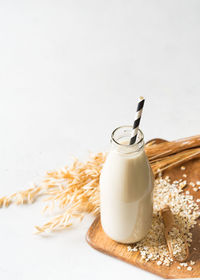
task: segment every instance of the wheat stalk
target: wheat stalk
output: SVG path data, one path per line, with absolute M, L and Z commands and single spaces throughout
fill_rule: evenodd
M 90 213 L 97 215 L 99 212 L 100 207 L 99 190 L 99 179 L 102 168 L 106 158 L 106 153 L 99 153 L 91 155 L 90 159 L 84 163 L 81 162 L 75 159 L 71 167 L 66 166 L 63 168 L 53 171 L 47 173 L 42 182 L 26 190 L 20 191 L 8 196 L 0 197 L 0 207 L 8 207 L 11 203 L 19 204 L 32 203 L 40 196 L 45 195 L 43 211 L 53 210 L 58 207 L 62 212 L 62 213 L 54 217 L 42 226 L 35 226 L 38 233 L 49 231 L 59 230 L 70 227 L 77 219 L 82 220 L 85 214 Z M 175 141 L 156 144 L 155 142 L 149 143 L 144 147 L 155 175 L 159 172 L 184 162 L 200 156 L 200 135 L 191 137 Z

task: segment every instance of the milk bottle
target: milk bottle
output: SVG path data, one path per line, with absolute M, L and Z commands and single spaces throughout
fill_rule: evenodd
M 145 237 L 151 225 L 153 205 L 152 200 L 153 183 L 154 181 L 153 174 L 144 150 L 144 145 L 143 134 L 139 129 L 137 141 L 134 145 L 129 145 L 129 140 L 131 135 L 132 127 L 130 126 L 123 126 L 114 130 L 111 137 L 111 149 L 104 164 L 100 178 L 100 190 L 101 212 L 101 221 L 104 232 L 112 239 L 118 242 L 125 243 L 133 243 L 138 241 Z

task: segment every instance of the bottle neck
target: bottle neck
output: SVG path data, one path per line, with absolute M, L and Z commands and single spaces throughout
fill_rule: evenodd
M 137 153 L 144 149 L 144 138 L 143 134 L 141 130 L 138 130 L 138 134 L 137 136 L 136 143 L 135 143 L 131 145 L 129 144 L 132 132 L 132 126 L 122 126 L 117 128 L 113 131 L 111 136 L 112 150 L 114 150 L 120 153 L 125 154 L 130 154 Z

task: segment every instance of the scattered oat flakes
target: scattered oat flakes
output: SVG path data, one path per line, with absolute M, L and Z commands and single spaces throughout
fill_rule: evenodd
M 187 185 L 187 181 L 186 180 L 182 181 L 181 179 L 182 182 L 179 183 L 179 187 L 182 189 L 184 189 Z M 179 180 L 179 181 L 180 181 L 181 180 Z
M 187 174 L 185 174 L 181 175 L 185 178 L 187 177 Z
M 192 182 L 190 182 L 189 185 L 191 185 L 193 187 L 196 185 Z
M 194 187 L 193 189 L 196 193 L 198 190 L 198 188 Z
M 192 239 L 192 235 L 190 231 L 196 223 L 196 219 L 200 216 L 198 204 L 193 200 L 193 196 L 189 192 L 183 193 L 180 184 L 184 182 L 175 181 L 171 182 L 169 178 L 166 180 L 159 176 L 155 181 L 153 196 L 153 216 L 152 225 L 147 236 L 142 240 L 134 244 L 132 248 L 137 249 L 142 259 L 146 261 L 156 261 L 156 265 L 169 266 L 174 262 L 169 253 L 164 234 L 164 226 L 163 221 L 160 215 L 160 210 L 164 208 L 167 204 L 169 206 L 174 216 L 175 222 L 178 227 L 182 229 L 182 232 L 187 240 L 188 246 L 190 246 Z M 188 267 L 188 264 L 186 263 L 181 263 L 180 266 Z
M 186 267 L 189 265 L 186 263 L 180 263 L 181 266 Z
M 179 169 L 184 170 L 186 169 L 185 166 L 180 166 L 182 167 Z
M 127 250 L 128 248 L 128 251 L 132 251 L 132 250 L 131 246 L 128 246 Z
M 192 269 L 191 265 L 190 267 L 189 265 L 187 268 L 188 271 L 191 271 Z

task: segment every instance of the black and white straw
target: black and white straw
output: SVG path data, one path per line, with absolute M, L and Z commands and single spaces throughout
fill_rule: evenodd
M 143 97 L 140 97 L 138 103 L 137 109 L 134 122 L 130 142 L 129 144 L 131 145 L 135 143 L 137 138 L 137 135 L 139 127 L 140 122 L 143 109 L 145 100 Z

